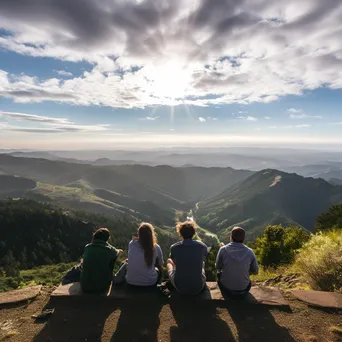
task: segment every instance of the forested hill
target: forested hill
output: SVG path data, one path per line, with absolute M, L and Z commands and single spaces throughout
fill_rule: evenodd
M 0 174 L 0 198 L 3 197 L 15 197 L 19 196 L 23 193 L 36 187 L 36 181 L 26 178 Z
M 31 268 L 35 266 L 65 262 L 76 261 L 82 256 L 84 247 L 91 239 L 93 231 L 101 224 L 105 225 L 112 233 L 112 239 L 116 246 L 122 248 L 126 248 L 131 235 L 136 232 L 137 224 L 133 222 L 122 219 L 109 219 L 100 215 L 95 215 L 78 212 L 72 213 L 53 208 L 48 205 L 29 200 L 10 200 L 8 201 L 0 201 L 0 272 L 2 268 L 6 275 L 11 276 L 19 269 Z
M 267 169 L 254 174 L 242 182 L 231 187 L 219 195 L 198 204 L 198 209 L 195 214 L 198 223 L 219 234 L 220 238 L 227 238 L 230 229 L 235 225 L 242 225 L 247 231 L 248 236 L 252 239 L 258 236 L 268 224 L 284 224 L 285 226 L 294 224 L 302 227 L 309 231 L 313 231 L 317 216 L 330 208 L 334 204 L 342 203 L 342 187 L 333 185 L 322 179 L 307 178 L 294 174 L 285 173 L 277 170 Z
M 15 200 L 0 201 L 0 275 L 15 276 L 19 270 L 47 264 L 76 261 L 83 255 L 84 246 L 91 241 L 92 234 L 98 227 L 107 227 L 111 232 L 111 242 L 115 247 L 127 250 L 128 244 L 133 234 L 135 235 L 140 222 L 128 217 L 117 217 L 79 211 L 64 211 L 42 203 L 31 200 L 22 199 Z M 167 257 L 170 245 L 178 241 L 178 237 L 174 228 L 162 227 L 155 227 L 159 244 Z M 210 244 L 210 236 L 204 241 Z

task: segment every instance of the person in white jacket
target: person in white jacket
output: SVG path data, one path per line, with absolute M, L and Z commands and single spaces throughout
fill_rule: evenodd
M 232 296 L 243 296 L 247 294 L 251 287 L 250 274 L 258 274 L 258 265 L 256 257 L 252 249 L 244 245 L 245 231 L 242 227 L 234 227 L 230 236 L 230 243 L 221 247 L 218 253 L 216 261 L 216 268 L 218 271 L 218 284 L 223 295 Z

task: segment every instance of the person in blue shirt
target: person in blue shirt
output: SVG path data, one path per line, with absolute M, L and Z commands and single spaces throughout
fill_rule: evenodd
M 204 263 L 208 253 L 208 247 L 203 243 L 192 239 L 196 233 L 197 225 L 192 221 L 185 221 L 185 222 L 178 224 L 176 228 L 183 241 L 181 241 L 171 246 L 170 255 L 167 265 L 168 273 L 171 284 L 175 287 L 177 291 L 183 294 L 188 294 L 195 295 L 201 292 L 204 288 L 206 284 L 206 278 L 204 268 Z

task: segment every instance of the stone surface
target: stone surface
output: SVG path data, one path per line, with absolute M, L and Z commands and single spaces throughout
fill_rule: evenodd
M 280 306 L 288 305 L 279 289 L 274 287 L 252 287 L 250 294 L 245 298 L 249 302 L 255 304 L 273 305 Z M 139 288 L 132 287 L 125 285 L 120 286 L 113 286 L 107 295 L 112 298 L 119 299 L 143 299 L 162 296 L 162 293 L 157 288 L 153 289 Z M 188 298 L 192 298 L 198 300 L 224 300 L 220 290 L 216 282 L 207 282 L 207 288 L 198 295 L 193 297 L 189 296 Z M 51 295 L 55 297 L 62 296 L 78 296 L 82 295 L 87 296 L 89 295 L 82 292 L 79 282 L 67 285 L 60 285 Z M 170 298 L 172 300 L 176 300 L 180 298 L 184 298 L 185 297 L 180 295 L 174 290 L 172 290 Z
M 342 294 L 331 292 L 318 291 L 308 290 L 292 290 L 291 293 L 298 299 L 307 303 L 311 305 L 316 306 L 327 308 L 331 308 L 342 309 Z
M 250 292 L 245 299 L 246 300 L 251 303 L 258 304 L 268 305 L 281 306 L 287 306 L 288 302 L 284 298 L 281 292 L 278 288 L 274 287 L 262 286 L 253 286 L 250 291 Z M 218 300 L 224 300 L 220 290 L 216 282 L 207 282 L 207 285 L 210 291 L 211 299 Z
M 39 285 L 37 286 L 27 287 L 27 288 L 11 291 L 0 293 L 0 305 L 7 304 L 13 304 L 32 299 L 36 297 L 40 292 L 42 287 L 43 286 Z
M 79 282 L 69 284 L 65 285 L 60 285 L 52 292 L 51 296 L 53 297 L 57 297 L 76 296 L 87 296 L 92 294 L 87 294 L 83 293 Z M 108 292 L 108 293 L 99 294 L 95 294 L 95 295 L 99 295 L 106 296 L 110 293 L 110 288 Z

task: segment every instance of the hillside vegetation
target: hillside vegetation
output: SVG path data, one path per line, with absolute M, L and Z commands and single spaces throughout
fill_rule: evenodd
M 290 174 L 275 170 L 264 170 L 254 174 L 245 180 L 227 189 L 220 194 L 198 204 L 195 216 L 199 224 L 217 233 L 223 239 L 227 239 L 232 226 L 241 225 L 247 229 L 249 241 L 255 239 L 264 229 L 268 225 L 281 224 L 285 226 L 294 225 L 302 227 L 309 231 L 314 231 L 316 217 L 328 209 L 331 205 L 342 202 L 342 187 L 333 185 L 321 179 L 305 178 L 296 174 Z
M 30 269 L 42 265 L 51 265 L 62 263 L 76 262 L 82 257 L 85 245 L 90 242 L 94 231 L 100 227 L 107 227 L 111 233 L 111 243 L 127 252 L 127 246 L 133 235 L 135 235 L 140 222 L 130 216 L 117 217 L 112 215 L 105 215 L 80 211 L 63 210 L 48 204 L 25 199 L 0 201 L 0 279 L 10 287 L 17 287 L 21 281 L 20 270 Z M 155 226 L 159 244 L 164 252 L 164 257 L 167 258 L 170 246 L 179 240 L 178 236 L 174 227 L 164 226 Z M 216 239 L 200 230 L 197 237 L 210 246 L 217 243 Z M 3 284 L 2 289 L 7 287 Z
M 241 181 L 249 176 L 253 172 L 228 168 L 204 168 L 198 167 L 176 168 L 168 166 L 159 166 L 153 167 L 141 165 L 97 166 L 34 158 L 23 158 L 2 154 L 0 158 L 0 172 L 12 175 L 27 177 L 38 182 L 38 186 L 30 192 L 24 189 L 20 195 L 44 201 L 52 200 L 62 206 L 102 213 L 128 214 L 139 219 L 149 220 L 158 224 L 173 224 L 176 209 L 189 210 L 195 203 L 208 197 L 216 195 L 224 189 Z
M 0 199 L 2 198 L 13 197 L 18 197 L 22 195 L 24 193 L 35 188 L 36 186 L 36 182 L 30 179 L 21 177 L 18 177 L 11 175 L 0 174 Z

